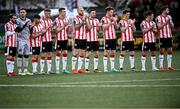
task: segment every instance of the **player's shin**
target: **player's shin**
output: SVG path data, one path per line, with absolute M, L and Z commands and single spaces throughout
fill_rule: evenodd
M 63 70 L 66 70 L 67 64 L 67 53 L 64 53 L 62 58 L 63 66 Z

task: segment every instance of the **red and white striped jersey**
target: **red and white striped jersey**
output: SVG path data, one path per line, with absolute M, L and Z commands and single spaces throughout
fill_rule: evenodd
M 88 24 L 92 27 L 90 31 L 87 31 L 87 41 L 89 42 L 98 41 L 98 35 L 97 34 L 98 30 L 99 26 L 98 28 L 99 22 L 100 21 L 96 18 L 92 19 L 88 18 L 87 20 L 86 18 L 86 22 L 88 22 Z
M 128 27 L 124 32 L 121 32 L 120 36 L 121 34 L 120 38 L 121 36 L 121 41 L 134 41 L 132 27 L 134 25 L 130 24 L 128 26 L 128 21 L 122 19 L 122 21 L 121 19 L 119 23 L 120 27 L 120 28 L 125 27 L 129 26 Z
M 5 34 L 6 32 L 5 39 L 5 47 L 17 47 L 17 34 L 15 32 L 15 28 L 18 26 L 16 24 L 11 22 L 12 21 L 10 21 L 6 23 L 5 26 Z M 13 35 L 9 35 L 8 37 L 7 32 L 14 32 L 14 34 Z
M 171 29 L 170 24 L 168 24 L 166 25 L 160 29 L 158 29 L 159 37 L 162 38 L 171 38 L 172 37 L 172 33 Z M 157 22 L 158 23 L 164 23 L 168 21 L 168 19 L 170 19 L 170 23 L 174 23 L 172 21 L 172 17 L 169 15 L 166 16 L 161 15 L 157 16 L 156 20 Z
M 68 32 L 68 27 L 67 25 L 64 29 L 57 33 L 56 34 L 56 40 L 63 41 L 68 39 L 68 35 L 67 30 Z M 62 27 L 66 24 L 69 23 L 69 19 L 67 18 L 62 19 L 59 17 L 57 17 L 54 22 L 56 23 L 56 30 L 59 26 L 61 28 Z
M 152 29 L 151 31 L 149 31 L 143 34 L 143 42 L 147 43 L 151 43 L 156 41 L 156 38 L 154 33 Z M 156 28 L 156 25 L 154 21 L 150 21 L 144 20 L 143 22 L 142 20 L 141 26 L 142 28 L 147 29 L 152 27 L 153 25 L 153 28 Z
M 42 18 L 41 20 L 40 18 L 40 22 L 43 27 L 44 30 L 52 26 L 53 23 L 51 19 L 46 19 Z M 42 42 L 48 42 L 52 41 L 51 29 L 47 29 L 49 30 L 42 36 Z
M 116 39 L 116 37 L 115 26 L 113 24 L 108 27 L 110 28 L 104 29 L 103 28 L 104 38 L 106 40 Z M 110 22 L 115 23 L 111 21 L 110 18 L 109 18 L 106 16 L 104 16 L 104 18 L 103 16 L 101 20 L 102 24 L 109 24 Z
M 32 38 L 32 35 L 30 37 L 30 46 L 33 47 L 40 47 L 41 46 L 42 36 L 36 37 L 37 38 Z M 38 32 L 42 32 L 43 28 L 41 24 L 36 25 L 38 26 L 33 26 L 33 30 L 32 34 L 35 34 L 35 36 Z
M 77 30 L 74 31 L 75 40 L 76 39 L 86 40 L 86 26 L 84 25 L 82 26 Z M 83 22 L 82 19 L 83 18 L 81 18 L 77 15 L 74 19 L 75 26 L 76 25 L 78 25 L 82 23 Z

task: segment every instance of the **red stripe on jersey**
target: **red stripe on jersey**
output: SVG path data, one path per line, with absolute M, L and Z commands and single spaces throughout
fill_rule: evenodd
M 41 46 L 42 36 L 36 37 L 37 38 L 32 38 L 32 34 L 30 38 L 30 43 L 31 47 L 40 47 Z M 39 25 L 33 27 L 33 34 L 35 34 L 36 36 L 37 33 L 42 31 L 42 27 L 39 23 Z
M 121 32 L 121 41 L 133 41 L 134 40 L 131 26 L 130 26 L 123 32 Z M 120 27 L 124 27 L 128 26 L 128 24 L 126 20 L 120 20 Z
M 171 38 L 172 36 L 172 31 L 170 27 L 170 24 L 168 24 L 166 25 L 160 29 L 158 29 L 160 39 L 161 38 Z M 159 24 L 160 23 L 162 24 L 165 23 L 169 18 L 172 23 L 172 21 L 171 16 L 167 15 L 167 16 L 160 15 L 156 18 Z
M 5 46 L 8 47 L 17 47 L 17 34 L 16 33 L 10 36 L 6 36 L 8 35 L 6 33 L 5 40 Z M 8 32 L 16 32 L 14 31 L 17 26 L 17 25 L 11 22 L 7 22 L 5 25 L 5 33 Z
M 42 19 L 40 20 L 42 27 L 43 25 L 43 29 L 46 29 L 50 27 L 51 25 L 52 27 L 52 20 L 50 19 Z M 49 29 L 42 37 L 42 41 L 44 42 L 48 42 L 52 41 L 51 29 Z
M 116 39 L 115 29 L 114 25 L 110 25 L 112 26 L 108 26 L 110 27 L 106 29 L 103 29 L 104 37 L 105 40 Z M 108 17 L 104 16 L 101 20 L 101 22 L 103 22 L 105 24 L 109 24 L 111 21 Z M 112 23 L 113 23 L 113 22 L 112 21 Z
M 79 39 L 84 40 L 86 39 L 86 32 L 85 25 L 82 26 L 78 29 L 74 31 L 75 33 L 75 39 Z M 79 25 L 80 24 L 82 23 L 82 18 L 81 18 L 78 16 L 76 16 L 75 19 L 75 24 Z
M 68 27 L 64 27 L 66 28 L 62 30 L 58 33 L 56 33 L 56 39 L 61 41 L 69 39 L 68 38 L 67 31 Z M 66 18 L 64 19 L 60 19 L 58 16 L 55 20 L 57 26 L 56 30 L 59 26 L 60 28 L 66 24 L 64 23 L 68 23 L 70 21 Z
M 90 42 L 94 41 L 98 41 L 97 30 L 97 26 L 98 28 L 99 23 L 98 19 L 87 19 L 87 20 L 91 27 L 92 27 L 90 31 L 87 32 L 87 41 Z M 95 24 L 96 24 L 96 25 L 95 26 Z
M 154 33 L 152 29 L 151 31 L 149 31 L 143 34 L 143 42 L 148 43 L 155 42 L 155 40 L 156 38 Z M 142 20 L 141 26 L 142 24 L 143 28 L 149 28 L 153 26 L 154 26 L 155 29 L 156 27 L 155 22 L 154 21 L 150 21 L 144 20 L 143 22 Z

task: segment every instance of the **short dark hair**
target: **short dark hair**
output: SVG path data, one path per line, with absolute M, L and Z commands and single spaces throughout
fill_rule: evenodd
M 93 11 L 97 11 L 94 9 L 90 9 L 89 8 L 88 13 L 91 13 Z
M 21 8 L 20 11 L 22 10 L 27 11 L 26 8 Z
M 114 9 L 113 7 L 106 7 L 105 10 L 106 13 L 111 10 L 115 10 Z
M 65 8 L 59 8 L 59 12 L 62 12 L 60 11 L 65 10 Z
M 45 8 L 44 11 L 46 12 L 50 12 L 52 11 L 48 8 Z
M 40 19 L 41 18 L 40 15 L 36 14 L 36 16 L 35 14 L 33 18 Z
M 150 15 L 154 14 L 153 11 L 149 10 L 145 12 L 145 15 L 146 17 Z
M 130 11 L 131 10 L 127 10 L 127 9 L 123 11 L 123 14 L 129 13 Z
M 13 16 L 17 16 L 13 13 L 12 13 L 10 15 L 9 13 L 9 18 L 10 20 Z
M 161 7 L 161 12 L 162 12 L 168 8 L 168 7 L 169 6 L 165 5 Z

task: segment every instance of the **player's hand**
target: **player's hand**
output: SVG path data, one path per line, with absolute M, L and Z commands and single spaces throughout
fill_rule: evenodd
M 133 25 L 134 25 L 134 24 L 136 20 L 134 19 L 132 19 L 134 20 L 130 19 L 130 24 Z

